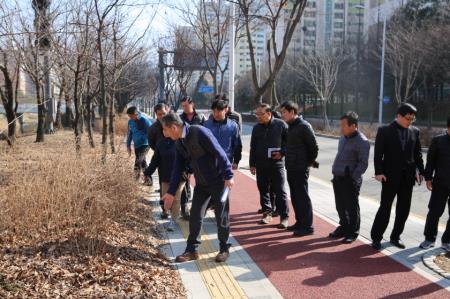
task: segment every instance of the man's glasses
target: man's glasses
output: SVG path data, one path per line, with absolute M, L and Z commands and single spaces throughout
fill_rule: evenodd
M 416 117 L 414 116 L 409 116 L 411 117 L 407 116 L 404 116 L 404 117 L 407 121 L 411 122 L 411 123 L 416 121 Z

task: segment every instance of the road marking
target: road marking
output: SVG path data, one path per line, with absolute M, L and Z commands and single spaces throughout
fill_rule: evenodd
M 215 256 L 217 252 L 214 246 L 202 228 L 201 237 L 202 244 L 199 247 L 199 252 L 200 258 L 196 261 L 195 261 L 205 284 L 210 292 L 211 298 L 248 298 L 232 274 L 228 266 L 224 263 L 215 263 Z M 177 222 L 178 223 L 185 238 L 187 239 L 189 232 L 188 222 L 184 221 Z

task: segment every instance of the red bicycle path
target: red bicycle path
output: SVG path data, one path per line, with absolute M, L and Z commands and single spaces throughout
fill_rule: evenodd
M 255 180 L 239 172 L 235 172 L 235 185 L 232 190 L 230 202 L 231 224 L 231 233 L 251 257 L 281 294 L 285 298 L 416 298 L 420 297 L 429 298 L 450 298 L 450 293 L 446 290 L 380 252 L 375 251 L 368 245 L 358 240 L 352 244 L 345 245 L 336 240 L 331 240 L 326 236 L 336 227 L 315 215 L 314 222 L 315 231 L 314 235 L 305 237 L 293 237 L 291 232 L 275 228 L 280 219 L 275 217 L 271 225 L 258 225 L 261 216 L 256 213 L 259 206 L 259 195 Z M 291 206 L 289 223 L 293 223 L 293 210 Z M 330 204 L 334 204 L 334 200 L 330 194 Z

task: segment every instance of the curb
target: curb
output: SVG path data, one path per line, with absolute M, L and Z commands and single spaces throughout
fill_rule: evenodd
M 433 271 L 445 278 L 449 280 L 450 280 L 450 273 L 442 269 L 438 266 L 436 264 L 434 261 L 437 256 L 442 255 L 447 252 L 441 248 L 437 248 L 435 249 L 427 252 L 422 255 L 422 260 L 425 266 L 426 266 Z

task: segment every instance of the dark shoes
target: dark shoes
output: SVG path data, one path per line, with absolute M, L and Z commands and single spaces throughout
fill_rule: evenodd
M 180 263 L 181 263 L 189 261 L 196 260 L 199 258 L 199 254 L 196 252 L 184 252 L 184 253 L 176 257 L 175 262 Z
M 306 229 L 300 228 L 302 229 L 298 229 L 294 230 L 293 235 L 293 236 L 297 237 L 301 237 L 311 235 L 313 235 L 314 231 L 313 229 Z
M 273 211 L 272 213 L 272 217 L 279 217 L 279 215 L 278 211 Z
M 169 215 L 167 211 L 165 210 L 163 210 L 161 214 L 161 219 L 168 219 L 169 217 Z
M 224 252 L 219 252 L 216 257 L 215 260 L 217 263 L 221 263 L 226 261 L 228 259 L 229 255 L 229 251 L 222 251 Z
M 401 239 L 395 240 L 391 239 L 390 242 L 390 243 L 396 247 L 401 249 L 405 249 L 406 247 L 402 240 Z
M 262 209 L 260 209 L 256 212 L 259 214 L 263 214 L 264 212 L 264 210 Z
M 356 236 L 351 236 L 353 237 L 345 237 L 342 241 L 343 244 L 350 244 L 354 242 L 357 238 Z
M 299 229 L 299 225 L 297 224 L 295 224 L 287 227 L 287 231 L 294 231 Z
M 336 228 L 333 232 L 332 231 L 329 235 L 330 238 L 339 239 L 345 237 L 345 235 L 343 229 L 340 227 Z
M 182 209 L 181 212 L 181 216 L 183 219 L 184 220 L 188 221 L 190 217 L 190 216 L 189 212 L 184 209 Z
M 378 251 L 382 249 L 382 246 L 380 241 L 373 241 L 371 246 L 372 246 L 373 249 L 378 250 Z

